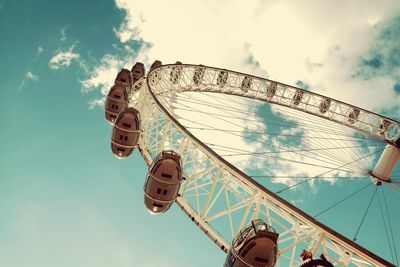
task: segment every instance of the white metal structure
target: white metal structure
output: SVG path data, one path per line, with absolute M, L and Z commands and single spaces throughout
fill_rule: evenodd
M 395 152 L 396 157 L 381 158 L 380 166 L 386 166 L 390 160 L 390 170 L 378 166 L 373 177 L 384 182 L 390 181 L 390 174 L 399 159 L 399 147 L 400 126 L 399 122 L 339 101 L 298 88 L 273 81 L 236 72 L 209 67 L 183 64 L 184 65 L 165 65 L 155 69 L 136 83 L 131 95 L 129 105 L 134 106 L 140 111 L 142 134 L 139 141 L 139 149 L 146 163 L 150 165 L 155 156 L 164 150 L 173 150 L 181 155 L 184 176 L 188 179 L 181 186 L 180 195 L 176 202 L 195 224 L 217 244 L 222 250 L 227 251 L 234 236 L 252 219 L 261 218 L 276 229 L 279 234 L 279 255 L 277 266 L 297 266 L 301 264 L 299 254 L 304 248 L 315 255 L 324 254 L 328 260 L 336 266 L 395 266 L 390 263 L 322 224 L 315 219 L 269 190 L 230 163 L 196 137 L 175 118 L 174 104 L 178 95 L 184 92 L 211 92 L 239 96 L 271 103 L 347 126 L 386 143 L 389 149 Z

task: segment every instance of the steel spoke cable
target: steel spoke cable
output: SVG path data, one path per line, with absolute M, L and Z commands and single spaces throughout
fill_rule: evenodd
M 343 147 L 335 147 L 319 148 L 301 149 L 291 150 L 279 151 L 261 152 L 254 152 L 255 156 L 257 154 L 266 154 L 283 153 L 289 152 L 306 151 L 313 151 L 328 150 L 337 149 L 348 148 L 352 148 L 363 147 L 361 146 L 345 146 Z M 252 152 L 250 153 L 242 153 L 227 155 L 220 155 L 223 156 L 231 156 L 244 155 L 248 155 L 254 153 Z M 376 145 L 377 147 L 381 147 L 381 148 L 385 145 Z
M 335 135 L 339 136 L 350 137 L 352 136 L 346 135 L 345 135 L 341 132 L 337 131 L 335 132 L 331 129 L 318 127 L 316 126 L 313 127 L 309 126 L 308 128 L 304 127 L 299 127 L 296 125 L 289 125 L 280 124 L 276 122 L 272 122 L 274 123 L 268 123 L 269 125 L 282 127 L 285 128 L 289 128 L 291 129 L 295 127 L 296 129 L 313 130 L 311 131 L 321 132 L 326 134 L 331 133 L 336 133 Z M 217 116 L 221 116 L 229 118 L 232 118 L 245 121 L 248 122 L 255 122 L 259 123 L 260 121 L 257 116 L 257 119 L 250 119 L 247 117 L 241 117 L 233 115 L 229 115 L 229 116 L 221 114 L 209 112 L 205 112 L 203 113 L 210 114 Z M 175 107 L 176 110 L 191 111 L 196 111 L 192 108 L 188 106 L 181 103 L 178 105 L 182 105 L 188 107 L 187 109 L 180 107 Z M 219 111 L 224 111 L 224 109 L 220 107 Z M 203 105 L 207 106 L 207 105 L 203 103 Z
M 268 145 L 267 143 L 263 142 L 260 141 L 253 138 L 246 137 L 241 135 L 233 134 L 235 133 L 230 133 L 230 134 L 238 136 L 245 138 L 249 140 L 255 141 L 263 144 Z M 237 124 L 232 122 L 216 116 L 211 115 L 209 116 L 214 117 L 221 120 L 234 125 L 237 126 L 241 126 Z M 195 122 L 191 120 L 185 119 L 187 118 L 182 118 L 182 119 L 193 122 L 193 123 L 200 124 L 197 122 Z M 303 155 L 301 156 L 310 157 L 304 154 L 296 153 L 294 153 L 296 154 Z M 322 160 L 314 158 L 313 159 L 315 160 L 322 161 Z M 203 112 L 199 110 L 195 110 L 198 112 L 203 113 Z M 332 161 L 332 158 L 329 158 L 330 161 Z M 319 156 L 321 156 L 320 154 Z
M 292 162 L 299 163 L 301 164 L 314 166 L 318 167 L 325 168 L 333 170 L 338 170 L 347 172 L 352 173 L 365 174 L 365 172 L 363 172 L 352 170 L 344 170 L 337 167 L 334 167 L 336 168 L 320 165 L 319 165 L 308 163 L 298 161 L 294 161 L 289 159 L 281 158 L 279 158 L 280 160 Z M 205 143 L 208 145 L 221 147 L 225 147 L 223 146 L 210 143 Z M 232 150 L 245 151 L 247 150 L 236 149 L 228 147 L 229 148 Z M 261 157 L 268 158 L 275 158 L 277 157 L 267 156 L 263 156 Z M 313 177 L 309 179 L 313 179 L 318 177 Z M 347 167 L 343 165 L 339 167 Z M 354 160 L 355 163 L 358 160 Z M 350 163 L 347 163 L 344 165 L 348 164 Z M 319 176 L 323 175 L 321 174 L 322 175 L 317 175 Z
M 361 153 L 360 149 L 356 150 L 358 151 L 352 150 L 351 149 L 351 153 L 349 150 L 342 151 L 344 152 L 348 155 L 350 159 L 356 157 Z M 325 119 L 323 119 L 319 118 L 318 124 L 322 124 L 326 123 L 329 127 L 332 123 L 331 122 L 327 123 L 329 122 Z M 337 124 L 335 124 L 335 128 L 336 130 L 338 126 L 339 127 L 345 131 L 348 131 L 349 129 L 348 127 L 343 125 Z M 369 168 L 370 164 L 368 161 L 364 160 L 360 163 L 364 164 L 364 166 L 367 170 Z M 306 116 L 310 121 L 310 123 L 316 123 L 315 118 L 312 119 L 312 121 L 310 116 Z M 329 136 L 331 136 L 331 132 L 330 132 L 326 134 Z M 341 142 L 337 142 L 337 144 L 341 143 L 345 143 L 342 141 Z
M 364 214 L 361 221 L 353 238 L 353 241 L 356 242 L 357 238 L 357 236 L 362 225 L 365 219 L 371 205 L 377 191 L 378 187 L 377 185 L 370 201 L 366 210 L 364 213 Z
M 224 150 L 228 152 L 233 151 L 248 152 L 248 154 L 254 153 L 258 153 L 257 152 L 253 152 L 251 151 L 233 148 L 215 144 L 209 143 L 205 143 L 208 145 L 219 147 L 223 147 L 227 149 Z M 307 165 L 325 168 L 335 169 L 332 167 L 330 167 L 322 165 L 317 165 L 315 164 L 296 161 L 290 160 L 292 159 L 278 158 L 284 161 L 288 161 L 302 164 Z M 359 169 L 355 169 L 351 167 L 345 167 L 351 170 L 347 170 L 339 169 L 337 170 L 355 173 L 365 174 L 367 173 L 363 171 L 361 172 L 357 170 Z M 256 156 L 264 158 L 276 158 L 274 157 L 264 155 L 254 155 Z M 223 150 L 221 149 L 219 148 L 219 150 Z
M 274 133 L 267 132 L 249 131 L 241 131 L 229 129 L 219 129 L 215 128 L 197 127 L 187 127 L 187 129 L 201 130 L 208 131 L 206 130 L 215 131 L 222 131 L 239 132 L 256 134 L 261 135 L 273 135 L 284 136 L 295 137 L 298 135 L 294 134 L 290 134 Z M 335 139 L 327 137 L 321 137 L 317 136 L 313 137 L 308 136 L 307 138 L 310 139 L 324 139 L 329 140 L 348 141 L 355 141 L 350 139 L 345 139 L 343 140 L 339 138 Z
M 237 136 L 253 141 L 266 145 L 270 145 L 269 143 L 263 142 L 260 141 L 253 138 L 248 137 L 240 135 L 233 133 L 231 133 L 227 132 L 227 133 L 232 135 Z M 238 126 L 237 124 L 227 120 L 217 117 L 219 119 L 228 123 Z M 205 124 L 199 123 L 185 118 L 181 118 L 187 121 L 189 121 L 193 123 L 204 125 Z M 306 155 L 301 153 L 295 153 L 293 154 L 298 154 L 305 157 L 310 157 Z M 312 158 L 314 160 L 321 161 L 327 163 L 327 162 L 320 159 Z M 198 110 L 198 112 L 202 112 L 200 111 Z M 331 161 L 332 161 L 331 157 L 330 160 Z M 275 147 L 277 146 L 272 146 Z M 249 152 L 251 151 L 246 151 Z
M 309 176 L 286 176 L 278 175 L 280 176 L 270 175 L 249 175 L 250 177 L 255 178 L 263 178 L 282 179 L 288 179 L 286 178 L 300 179 L 309 178 Z M 350 176 L 323 176 L 323 178 L 332 179 L 356 179 L 354 180 L 363 179 L 369 179 L 370 181 L 370 177 L 365 176 L 353 177 L 355 176 L 348 177 Z
M 329 210 L 333 208 L 350 198 L 358 193 L 362 191 L 371 185 L 372 185 L 372 183 L 368 181 L 368 183 L 361 188 L 347 196 L 339 201 L 336 202 L 327 208 L 325 209 L 313 216 L 315 218 L 319 216 Z
M 312 121 L 311 118 L 311 116 L 306 116 L 304 117 L 308 119 L 306 120 L 310 120 L 310 123 L 315 124 L 315 117 Z M 329 127 L 328 121 L 326 119 L 322 119 L 323 121 L 320 121 L 319 125 L 326 123 Z M 348 131 L 349 128 L 347 126 L 341 125 L 341 128 L 346 131 Z M 364 163 L 366 169 L 368 169 L 370 165 L 369 161 Z M 286 113 L 287 107 L 286 109 L 282 107 L 278 106 L 275 106 L 281 108 L 279 109 L 284 109 Z M 353 156 L 355 156 L 355 157 L 359 154 L 352 152 Z M 319 118 L 320 120 L 321 120 L 321 118 Z M 327 134 L 330 135 L 330 133 Z M 347 151 L 348 150 L 344 151 L 347 152 Z M 302 121 L 304 121 L 303 119 Z M 360 152 L 359 150 L 358 152 Z
M 395 262 L 395 260 L 394 256 L 391 242 L 388 230 L 387 228 L 385 216 L 384 216 L 382 204 L 380 199 L 379 192 L 377 196 L 378 200 L 381 213 L 382 219 L 384 226 L 385 231 L 387 240 L 388 242 L 389 247 L 391 256 L 392 258 L 392 262 Z
M 368 167 L 369 166 L 366 166 L 366 170 Z M 211 96 L 206 95 L 209 97 Z M 217 115 L 219 115 L 218 113 Z M 236 119 L 236 116 L 235 117 Z M 342 154 L 342 156 L 343 156 L 343 155 Z
M 221 115 L 219 114 L 215 114 L 219 116 Z M 364 167 L 367 169 L 368 167 L 369 166 Z M 235 117 L 236 119 L 236 116 Z M 342 154 L 342 156 L 343 156 L 343 155 Z
M 246 154 L 258 153 L 256 152 L 246 150 L 233 148 L 225 146 L 209 143 L 205 143 L 208 145 L 219 147 L 222 147 L 230 149 L 224 151 L 233 151 L 246 152 Z M 309 163 L 302 161 L 295 161 L 290 159 L 282 158 L 278 158 L 285 161 L 287 161 L 313 166 L 333 169 L 333 167 Z M 351 170 L 345 170 L 341 169 L 339 170 L 344 171 L 350 172 L 352 170 L 351 172 L 355 173 L 367 174 L 364 171 L 360 172 L 357 168 L 349 167 L 345 167 L 347 168 Z M 263 158 L 276 158 L 274 157 L 264 155 L 256 154 L 254 156 L 260 157 Z M 326 161 L 318 160 L 325 163 L 331 163 Z
M 283 192 L 287 190 L 295 187 L 299 185 L 309 181 L 313 179 L 317 178 L 326 174 L 334 170 L 336 169 L 334 169 L 332 170 L 330 170 L 322 174 L 309 178 L 298 183 L 287 187 L 283 189 L 276 192 L 274 193 L 278 194 Z M 347 164 L 347 165 L 355 162 L 360 160 L 361 159 L 357 159 L 352 162 L 348 163 Z M 342 167 L 344 166 L 339 166 Z M 368 154 L 367 156 L 369 156 Z
M 236 109 L 232 108 L 226 108 L 218 107 L 218 110 L 226 110 L 234 112 L 241 113 L 245 115 L 251 115 L 258 118 L 263 118 L 272 120 L 280 122 L 281 124 L 273 123 L 271 124 L 274 125 L 285 127 L 291 127 L 291 128 L 295 127 L 299 128 L 298 126 L 299 122 L 295 122 L 293 126 L 293 122 L 290 126 L 281 123 L 283 122 L 282 121 L 272 117 L 273 116 L 259 116 L 253 113 L 245 112 L 241 112 Z M 321 129 L 320 133 L 321 132 L 328 133 L 333 133 L 332 129 L 333 128 L 316 126 L 315 122 L 314 124 L 309 125 L 305 125 L 309 127 L 307 128 L 303 127 L 304 129 L 308 129 L 312 130 L 317 129 Z M 186 97 L 185 102 L 189 102 L 197 104 L 208 106 L 216 109 L 215 105 L 211 104 L 204 103 L 204 101 L 199 100 L 195 100 L 192 98 L 187 98 Z M 335 132 L 337 132 L 339 136 L 340 135 L 354 138 L 354 136 L 350 135 L 348 135 L 348 131 L 340 131 L 336 130 Z M 253 120 L 258 122 L 260 120 Z M 237 115 L 233 117 L 237 118 Z M 247 116 L 245 119 L 248 120 Z M 301 118 L 298 119 L 301 121 Z M 286 122 L 286 124 L 290 123 Z
M 391 235 L 393 242 L 394 252 L 396 260 L 396 264 L 398 267 L 399 263 L 397 253 L 396 243 L 394 238 L 393 231 L 391 223 L 390 215 L 389 214 L 388 207 L 386 199 L 386 197 L 385 193 L 384 188 L 382 190 L 384 198 L 384 201 L 386 213 L 388 219 L 388 223 Z

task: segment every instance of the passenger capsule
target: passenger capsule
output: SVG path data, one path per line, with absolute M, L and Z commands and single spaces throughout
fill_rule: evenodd
M 128 102 L 128 96 L 125 85 L 120 84 L 116 84 L 111 88 L 106 100 L 105 109 L 105 114 L 106 118 L 110 123 L 114 123 L 120 111 L 126 107 Z
M 170 76 L 170 80 L 173 84 L 177 84 L 181 76 L 182 72 L 182 67 L 180 66 L 173 66 L 171 69 Z M 178 61 L 174 64 L 179 65 L 183 64 L 182 63 Z
M 144 64 L 140 62 L 136 62 L 134 66 L 133 66 L 131 70 L 132 84 L 133 84 L 139 80 L 141 78 L 145 76 L 145 69 Z
M 319 111 L 322 113 L 326 113 L 328 110 L 330 106 L 331 102 L 331 100 L 327 98 L 323 99 L 322 100 L 320 103 L 319 107 Z
M 267 89 L 266 95 L 267 99 L 271 99 L 275 94 L 277 89 L 277 83 L 275 82 L 271 82 L 268 88 Z
M 217 78 L 217 85 L 220 87 L 224 87 L 227 81 L 228 77 L 228 72 L 224 71 L 220 71 Z
M 160 81 L 161 77 L 160 78 L 159 72 L 158 74 L 157 72 L 152 75 L 151 76 L 151 81 L 150 79 L 151 84 L 156 84 Z M 162 62 L 158 60 L 154 61 L 150 68 L 150 72 L 155 69 L 162 66 Z
M 196 85 L 200 84 L 204 76 L 205 70 L 203 67 L 197 67 L 195 70 L 193 77 L 193 81 L 195 84 Z
M 245 76 L 242 81 L 241 86 L 242 91 L 246 92 L 250 89 L 252 82 L 252 78 L 249 76 Z
M 116 85 L 118 83 L 122 84 L 126 86 L 130 86 L 132 85 L 132 81 L 131 72 L 127 69 L 122 69 L 117 75 L 116 79 L 115 80 Z
M 150 167 L 144 187 L 144 199 L 145 205 L 149 212 L 153 214 L 161 214 L 168 210 L 177 197 L 182 179 L 182 166 L 180 156 L 173 151 L 163 151 L 156 157 Z
M 292 102 L 294 106 L 295 106 L 299 105 L 302 99 L 303 95 L 303 91 L 299 89 L 297 89 L 293 98 L 293 102 Z
M 351 112 L 349 113 L 348 117 L 348 121 L 350 124 L 354 124 L 357 121 L 360 114 L 360 109 L 356 108 L 353 108 Z
M 300 256 L 303 261 L 300 267 L 320 267 L 318 266 L 327 267 L 333 267 L 333 264 L 329 262 L 323 254 L 321 254 L 319 259 L 315 258 L 313 258 L 313 256 L 311 252 L 304 250 Z
M 259 267 L 270 267 L 275 265 L 277 259 L 278 249 L 277 241 L 279 236 L 273 228 L 260 219 L 252 220 L 251 224 L 242 230 L 240 232 L 233 241 L 230 249 L 228 252 L 227 258 L 224 267 L 246 267 L 250 266 Z
M 155 60 L 152 64 L 150 68 L 150 71 L 152 71 L 152 70 L 161 66 L 162 66 L 162 62 L 158 60 Z
M 384 118 L 379 126 L 379 128 L 378 132 L 383 136 L 388 132 L 388 130 L 392 123 L 389 121 L 385 119 Z
M 140 118 L 139 111 L 133 108 L 129 107 L 122 110 L 118 116 L 114 124 L 112 135 L 111 146 L 113 154 L 118 158 L 125 158 L 129 156 L 132 152 L 137 144 L 140 134 Z

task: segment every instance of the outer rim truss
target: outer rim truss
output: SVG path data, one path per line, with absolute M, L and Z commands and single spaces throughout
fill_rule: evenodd
M 146 80 L 146 84 L 143 80 L 137 81 L 143 85 L 135 102 L 141 113 L 143 133 L 139 142 L 139 149 L 148 165 L 161 150 L 172 149 L 181 154 L 185 174 L 188 178 L 181 188 L 180 197 L 175 201 L 179 205 L 197 226 L 225 251 L 229 248 L 229 242 L 238 231 L 251 219 L 261 217 L 274 227 L 280 229 L 278 266 L 294 266 L 299 264 L 297 250 L 306 248 L 315 254 L 322 253 L 335 265 L 354 266 L 395 266 L 385 260 L 377 256 L 324 225 L 265 188 L 218 155 L 185 129 L 173 116 L 167 107 L 177 92 L 190 91 L 210 91 L 248 97 L 286 106 L 332 120 L 366 133 L 390 144 L 394 144 L 399 135 L 399 122 L 361 109 L 356 122 L 349 121 L 351 111 L 358 108 L 339 101 L 283 84 L 252 76 L 253 82 L 245 91 L 240 84 L 245 74 L 201 66 L 204 70 L 200 79 L 192 79 L 199 66 L 189 65 L 165 65 L 150 72 Z M 222 71 L 228 72 L 230 76 L 223 88 L 217 85 L 218 74 Z M 223 233 L 217 222 L 222 218 L 228 219 L 228 231 Z M 293 107 L 298 90 L 302 90 L 302 99 L 308 95 L 307 102 L 301 101 Z M 170 72 L 178 68 L 181 72 L 179 79 L 170 80 Z M 330 103 L 326 111 L 317 113 L 321 106 L 328 98 Z M 389 120 L 390 124 L 383 133 L 380 125 Z M 240 225 L 233 224 L 240 217 Z

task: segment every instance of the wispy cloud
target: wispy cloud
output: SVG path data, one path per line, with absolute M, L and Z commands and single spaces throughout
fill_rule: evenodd
M 18 87 L 17 86 L 17 91 L 21 91 L 23 87 L 24 88 L 26 85 L 26 84 L 25 80 L 22 80 Z
M 60 30 L 60 35 L 61 33 L 60 41 L 63 42 L 67 39 L 66 33 L 66 29 L 68 28 L 65 27 L 61 29 Z
M 44 52 L 44 48 L 42 46 L 38 46 L 37 51 L 36 49 L 36 54 L 37 56 L 43 53 Z
M 78 59 L 80 58 L 80 54 L 73 51 L 76 45 L 72 45 L 68 50 L 59 52 L 54 56 L 50 59 L 49 64 L 50 69 L 57 70 L 63 68 L 67 68 L 73 61 Z
M 28 71 L 25 76 L 27 78 L 34 81 L 38 81 L 39 78 L 38 75 L 33 74 L 31 71 Z
M 103 97 L 99 99 L 95 99 L 93 100 L 88 102 L 89 106 L 89 109 L 93 109 L 97 106 L 104 106 L 106 99 L 106 97 Z
M 133 65 L 135 61 L 141 61 L 148 65 L 150 64 L 149 60 L 146 56 L 149 46 L 148 44 L 142 43 L 139 42 L 137 47 L 133 48 L 127 45 L 123 45 L 122 47 L 115 47 L 115 54 L 105 54 L 98 65 L 91 69 L 85 64 L 80 63 L 82 67 L 88 75 L 87 79 L 81 81 L 81 91 L 85 94 L 97 89 L 101 89 L 102 97 L 94 99 L 89 102 L 89 109 L 92 109 L 97 106 L 102 106 L 105 102 L 105 98 L 114 82 L 116 76 L 121 68 L 129 68 Z

